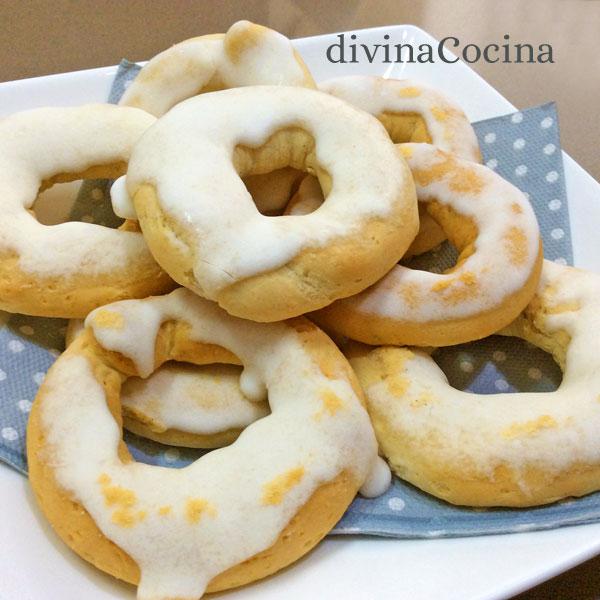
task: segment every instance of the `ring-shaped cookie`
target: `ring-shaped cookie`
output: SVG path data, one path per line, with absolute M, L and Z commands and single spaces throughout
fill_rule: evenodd
M 197 598 L 205 592 L 232 588 L 271 574 L 305 554 L 333 527 L 362 484 L 377 489 L 373 478 L 386 484 L 371 423 L 361 401 L 363 394 L 347 361 L 327 336 L 305 319 L 264 325 L 238 319 L 183 288 L 167 296 L 116 303 L 93 311 L 86 320 L 89 330 L 77 338 L 51 367 L 36 397 L 28 423 L 27 448 L 30 480 L 40 506 L 60 537 L 76 552 L 102 570 L 128 582 L 139 583 L 138 599 Z M 271 414 L 247 427 L 233 445 L 213 451 L 183 469 L 169 469 L 133 462 L 121 438 L 119 390 L 128 375 L 148 376 L 165 361 L 172 359 L 197 363 L 241 361 L 258 388 L 268 388 Z
M 472 125 L 460 106 L 440 91 L 415 80 L 403 80 L 371 76 L 345 76 L 324 81 L 318 85 L 320 90 L 335 96 L 377 117 L 382 123 L 395 143 L 428 143 L 458 157 L 475 162 L 481 162 L 481 155 L 477 138 Z
M 339 298 L 355 294 L 381 278 L 405 252 L 419 229 L 414 185 L 405 161 L 398 153 L 380 123 L 375 118 L 330 95 L 304 88 L 257 86 L 206 94 L 181 102 L 145 133 L 133 152 L 126 177 L 117 181 L 110 192 L 119 213 L 138 217 L 147 243 L 156 259 L 176 281 L 208 299 L 215 300 L 231 314 L 256 321 L 276 321 L 320 308 Z M 246 175 L 268 172 L 287 166 L 315 173 L 329 194 L 320 209 L 306 216 L 265 217 L 258 212 L 240 178 Z M 127 208 L 131 197 L 134 207 Z
M 522 315 L 501 334 L 520 337 L 552 353 L 563 372 L 562 382 L 556 391 L 545 393 L 511 393 L 480 395 L 460 391 L 450 386 L 444 374 L 428 354 L 406 348 L 385 347 L 355 352 L 351 362 L 365 391 L 369 410 L 381 448 L 397 475 L 426 491 L 455 504 L 474 506 L 505 506 L 522 507 L 549 503 L 570 496 L 580 496 L 600 489 L 600 449 L 598 439 L 600 427 L 600 346 L 598 335 L 600 324 L 600 275 L 545 261 L 538 291 Z
M 327 329 L 362 342 L 376 345 L 387 344 L 429 346 L 451 345 L 486 337 L 507 325 L 523 310 L 535 292 L 543 259 L 539 228 L 532 208 L 524 194 L 487 167 L 459 159 L 427 144 L 401 144 L 397 149 L 407 158 L 416 186 L 418 199 L 425 204 L 429 213 L 442 227 L 459 252 L 457 264 L 444 274 L 416 270 L 400 265 L 395 266 L 382 280 L 359 294 L 338 301 L 310 316 Z
M 298 86 L 314 88 L 316 84 L 299 54 L 294 49 L 289 39 L 274 30 L 246 21 L 238 21 L 231 26 L 226 34 L 214 34 L 189 39 L 179 43 L 152 58 L 142 69 L 123 95 L 120 104 L 140 108 L 158 117 L 165 113 L 176 104 L 190 97 L 203 93 L 235 87 L 258 85 L 277 85 Z
M 118 230 L 83 222 L 69 222 L 48 226 L 37 221 L 31 210 L 39 191 L 57 183 L 86 178 L 117 177 L 123 174 L 134 143 L 155 120 L 152 116 L 138 109 L 99 104 L 68 108 L 42 108 L 15 114 L 0 121 L 0 209 L 2 216 L 0 227 L 0 309 L 25 314 L 50 317 L 82 317 L 95 307 L 123 298 L 142 297 L 171 290 L 174 284 L 153 259 L 139 231 L 127 223 Z

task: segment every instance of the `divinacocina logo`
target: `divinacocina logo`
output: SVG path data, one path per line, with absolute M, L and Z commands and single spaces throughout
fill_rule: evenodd
M 470 43 L 463 45 L 457 37 L 445 37 L 436 45 L 424 43 L 415 46 L 408 42 L 396 43 L 390 42 L 390 35 L 386 34 L 382 37 L 385 42 L 372 44 L 360 43 L 357 34 L 337 34 L 338 41 L 327 47 L 326 54 L 327 60 L 332 63 L 355 63 L 379 61 L 386 64 L 401 63 L 433 63 L 437 61 L 448 63 L 456 63 L 460 58 L 467 63 L 474 63 L 482 60 L 489 63 L 554 63 L 553 48 L 549 43 L 540 44 L 536 47 L 527 43 L 511 43 L 509 33 L 503 36 L 504 44 L 492 43 L 482 46 Z M 453 52 L 459 56 L 452 56 L 449 52 Z

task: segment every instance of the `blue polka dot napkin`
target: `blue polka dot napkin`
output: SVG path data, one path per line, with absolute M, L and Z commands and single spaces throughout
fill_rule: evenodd
M 408 538 L 427 538 L 489 534 L 541 529 L 600 521 L 600 493 L 575 500 L 567 500 L 547 507 L 519 510 L 477 510 L 455 507 L 431 497 L 408 484 L 396 479 L 387 493 L 376 499 L 356 498 L 332 534 L 362 534 Z M 526 193 L 535 209 L 543 235 L 546 257 L 566 265 L 572 262 L 570 231 L 557 117 L 554 105 L 550 103 L 509 115 L 483 121 L 475 124 L 486 164 Z M 0 313 L 0 459 L 26 475 L 25 432 L 27 417 L 37 390 L 47 370 L 64 347 L 65 321 Z M 561 379 L 560 369 L 547 354 L 521 340 L 494 336 L 481 341 L 438 350 L 434 356 L 454 387 L 479 393 L 526 391 L 549 391 L 556 388 Z M 120 222 L 112 213 L 108 196 L 109 181 L 90 181 L 83 184 L 71 215 L 73 219 L 114 226 Z M 188 464 L 200 455 L 200 451 L 164 446 L 125 432 L 125 439 L 136 461 L 177 468 Z M 428 256 L 415 258 L 412 266 L 442 269 L 452 260 L 453 248 L 444 244 Z M 109 101 L 116 102 L 139 69 L 138 65 L 123 60 L 113 85 Z

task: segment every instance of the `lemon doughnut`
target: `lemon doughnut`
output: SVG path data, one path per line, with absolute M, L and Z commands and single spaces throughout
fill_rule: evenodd
M 30 315 L 52 317 L 82 317 L 95 307 L 121 298 L 141 297 L 170 290 L 174 284 L 154 261 L 137 227 L 127 223 L 118 230 L 83 222 L 68 222 L 50 226 L 38 223 L 31 209 L 39 191 L 57 183 L 85 178 L 116 177 L 123 175 L 133 144 L 156 119 L 141 110 L 109 105 L 88 105 L 72 108 L 42 108 L 15 114 L 0 121 L 0 209 L 2 216 L 0 227 L 0 309 Z
M 346 76 L 328 80 L 319 84 L 320 90 L 337 97 L 377 117 L 382 123 L 395 143 L 415 142 L 432 144 L 449 153 L 474 162 L 481 162 L 481 155 L 475 131 L 460 106 L 440 91 L 414 80 L 402 80 L 371 76 Z
M 501 333 L 520 337 L 550 352 L 563 370 L 563 379 L 557 391 L 546 393 L 512 393 L 480 395 L 458 391 L 450 386 L 444 374 L 427 354 L 405 348 L 382 347 L 371 351 L 355 351 L 351 362 L 366 393 L 369 410 L 381 448 L 397 475 L 431 494 L 460 505 L 523 507 L 549 503 L 570 496 L 580 496 L 600 489 L 600 451 L 598 440 L 600 425 L 600 348 L 597 332 L 600 325 L 600 275 L 545 261 L 538 291 L 522 315 Z
M 336 299 L 354 294 L 381 278 L 401 257 L 416 235 L 419 220 L 413 182 L 404 159 L 399 155 L 380 123 L 373 117 L 329 95 L 305 88 L 257 86 L 205 94 L 182 102 L 150 128 L 135 147 L 126 176 L 116 181 L 111 191 L 116 213 L 131 218 L 137 215 L 146 240 L 155 258 L 177 282 L 202 296 L 215 301 L 233 315 L 257 321 L 277 321 L 325 306 Z M 239 177 L 276 170 L 288 166 L 316 174 L 329 195 L 319 211 L 303 216 L 267 217 L 259 213 Z
M 177 44 L 157 55 L 144 66 L 122 97 L 120 104 L 140 108 L 158 117 L 162 115 L 179 102 L 198 94 L 235 87 L 258 85 L 276 85 L 299 86 L 314 88 L 315 84 L 301 57 L 294 49 L 289 39 L 274 30 L 246 21 L 238 21 L 231 26 L 226 34 L 207 35 L 189 39 Z
M 131 377 L 124 382 L 121 389 L 121 402 L 123 427 L 139 436 L 169 445 L 196 448 L 219 448 L 232 443 L 247 425 L 267 415 L 269 411 L 265 390 L 261 389 L 257 391 L 242 376 L 240 367 L 228 364 L 195 365 L 179 362 L 170 362 L 161 366 L 147 378 Z M 66 342 L 69 346 L 76 337 L 84 331 L 83 320 L 71 320 L 67 326 Z
M 442 227 L 460 253 L 456 266 L 443 274 L 414 270 L 398 264 L 381 280 L 356 296 L 340 300 L 311 315 L 317 323 L 339 335 L 373 345 L 389 344 L 427 346 L 446 346 L 482 338 L 494 333 L 514 320 L 532 298 L 536 288 L 543 258 L 539 228 L 532 208 L 524 194 L 487 167 L 459 159 L 427 144 L 401 144 L 397 149 L 407 158 L 416 186 L 418 199 L 425 204 L 429 213 Z
M 51 367 L 36 397 L 28 423 L 27 448 L 30 480 L 40 507 L 60 537 L 79 555 L 113 576 L 138 585 L 139 600 L 201 597 L 202 593 L 236 587 L 275 572 L 305 554 L 333 527 L 362 485 L 365 493 L 383 493 L 389 475 L 377 454 L 377 444 L 362 398 L 362 392 L 347 361 L 327 336 L 305 319 L 262 325 L 231 317 L 220 308 L 183 288 L 166 296 L 116 303 L 93 311 L 86 319 L 88 330 L 76 339 Z M 130 375 L 146 377 L 168 359 L 197 363 L 242 361 L 246 375 L 256 389 L 268 389 L 271 414 L 247 427 L 233 444 L 205 455 L 184 469 L 168 469 L 134 462 L 121 439 L 120 385 Z
M 420 227 L 417 235 L 405 253 L 403 259 L 422 254 L 440 245 L 446 238 L 444 231 L 427 212 L 423 203 L 418 203 L 418 211 Z M 317 178 L 307 174 L 301 181 L 297 190 L 290 200 L 285 208 L 284 215 L 303 215 L 311 213 L 321 206 L 324 200 L 323 194 Z

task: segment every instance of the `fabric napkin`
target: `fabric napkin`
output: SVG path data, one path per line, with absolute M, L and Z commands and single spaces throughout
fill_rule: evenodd
M 575 500 L 567 500 L 545 507 L 529 509 L 489 510 L 458 508 L 436 499 L 395 478 L 387 493 L 376 499 L 356 498 L 332 534 L 359 534 L 406 538 L 428 538 L 490 534 L 542 529 L 600 521 L 600 492 Z M 565 264 L 572 263 L 572 251 L 557 114 L 553 103 L 475 123 L 486 164 L 527 194 L 535 210 L 543 236 L 546 258 Z M 45 373 L 64 347 L 65 321 L 0 313 L 0 459 L 26 475 L 25 428 L 31 404 Z M 482 394 L 519 391 L 550 391 L 557 387 L 561 379 L 560 370 L 549 355 L 521 340 L 494 336 L 481 341 L 438 350 L 434 356 L 454 387 Z M 110 181 L 85 181 L 81 188 L 70 218 L 114 226 L 121 222 L 112 212 L 108 195 Z M 135 459 L 147 463 L 176 468 L 184 466 L 202 455 L 201 451 L 167 447 L 125 432 L 124 437 Z M 438 249 L 412 261 L 413 266 L 440 270 L 449 265 L 455 252 L 447 243 Z M 141 67 L 123 60 L 114 81 L 109 100 L 116 103 Z

